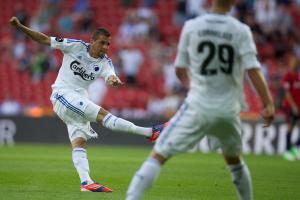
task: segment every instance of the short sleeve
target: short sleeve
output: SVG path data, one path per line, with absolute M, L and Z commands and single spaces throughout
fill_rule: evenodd
M 243 55 L 241 60 L 242 60 L 242 65 L 244 69 L 260 68 L 261 68 L 261 65 L 257 58 L 256 54 L 252 53 L 250 53 Z
M 251 31 L 249 27 L 245 26 L 243 28 L 244 31 L 242 32 L 240 40 L 239 53 L 241 57 L 242 64 L 245 69 L 256 68 L 260 68 L 261 66 L 261 65 L 257 58 L 257 51 Z
M 249 53 L 257 54 L 256 46 L 254 42 L 254 41 L 250 28 L 246 26 L 244 26 L 242 30 L 243 30 L 241 36 L 240 41 L 239 54 L 242 56 Z
M 188 49 L 188 38 L 187 23 L 185 23 L 181 32 L 179 42 L 177 49 L 177 54 L 175 60 L 175 67 L 188 67 L 189 65 L 188 52 L 187 47 Z
M 51 48 L 58 49 L 62 51 L 67 53 L 75 50 L 80 50 L 84 48 L 88 48 L 88 44 L 80 40 L 72 39 L 63 38 L 55 37 L 51 37 Z

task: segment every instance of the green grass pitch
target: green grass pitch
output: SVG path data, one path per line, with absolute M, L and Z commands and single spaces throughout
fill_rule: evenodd
M 149 153 L 150 148 L 134 147 L 104 146 L 106 147 L 92 146 L 88 147 L 88 156 L 90 163 L 91 175 L 93 179 L 113 189 L 114 193 L 84 193 L 79 191 L 79 179 L 71 161 L 71 151 L 69 145 L 46 145 L 18 144 L 14 147 L 0 147 L 0 200 L 33 200 L 70 199 L 74 200 L 79 199 L 83 199 L 120 200 L 125 199 L 125 195 L 127 188 L 132 176 L 144 160 Z M 230 177 L 222 158 L 219 154 L 213 153 L 206 154 L 198 153 L 181 154 L 173 158 L 168 162 L 162 170 L 159 178 L 151 191 L 147 192 L 144 198 L 146 200 L 229 200 L 237 199 L 234 189 L 231 183 Z M 295 200 L 300 199 L 300 161 L 292 162 L 285 161 L 279 156 L 259 156 L 249 155 L 244 157 L 252 173 L 254 189 L 254 197 L 258 200 Z

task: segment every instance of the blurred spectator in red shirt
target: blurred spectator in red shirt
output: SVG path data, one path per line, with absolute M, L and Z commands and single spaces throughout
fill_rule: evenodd
M 286 115 L 287 119 L 288 127 L 286 138 L 286 151 L 283 155 L 284 159 L 291 161 L 296 159 L 300 159 L 299 149 L 300 145 L 300 137 L 293 148 L 293 146 L 291 142 L 291 138 L 293 130 L 300 118 L 300 71 L 299 62 L 295 57 L 291 57 L 289 63 L 289 68 L 288 72 L 284 75 L 283 80 L 283 87 L 285 91 L 285 99 L 283 103 L 284 110 L 286 111 Z

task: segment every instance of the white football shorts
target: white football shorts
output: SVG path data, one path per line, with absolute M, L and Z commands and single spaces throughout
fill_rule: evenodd
M 68 89 L 64 89 L 62 90 L 55 90 L 53 91 L 50 99 L 53 105 L 53 109 L 56 114 L 66 123 L 69 135 L 70 141 L 72 141 L 76 138 L 81 137 L 87 140 L 91 138 L 97 137 L 97 133 L 91 128 L 90 122 L 96 122 L 96 120 L 100 107 L 91 101 L 87 98 L 87 94 L 85 92 Z
M 240 117 L 237 115 L 231 115 L 225 116 L 217 112 L 206 112 L 195 105 L 184 102 L 176 114 L 170 121 L 169 125 L 163 130 L 154 147 L 154 150 L 158 153 L 167 158 L 181 152 L 185 152 L 191 149 L 205 136 L 207 136 L 211 149 L 216 150 L 217 148 L 221 148 L 223 153 L 228 156 L 234 157 L 240 155 L 242 146 L 241 137 L 241 126 Z

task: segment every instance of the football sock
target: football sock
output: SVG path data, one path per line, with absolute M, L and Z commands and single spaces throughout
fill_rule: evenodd
M 114 131 L 119 131 L 137 134 L 147 136 L 147 137 L 151 136 L 152 132 L 152 128 L 146 128 L 138 126 L 137 126 L 131 122 L 128 121 L 121 118 L 119 118 L 109 113 L 104 118 L 102 123 L 104 127 L 108 128 Z
M 158 160 L 157 160 L 153 158 L 149 158 L 149 159 L 145 161 L 141 167 L 135 174 L 131 182 L 127 191 L 126 200 L 140 200 L 145 191 L 150 188 L 158 176 L 160 172 L 161 166 Z
M 72 153 L 72 157 L 74 165 L 79 175 L 81 182 L 81 183 L 86 181 L 89 183 L 93 182 L 90 177 L 89 174 L 89 164 L 88 162 L 86 150 L 83 148 L 74 148 Z
M 300 145 L 300 135 L 296 143 L 296 145 L 299 149 Z
M 291 134 L 292 136 L 291 132 L 287 132 L 286 137 L 286 149 L 288 152 L 291 148 Z
M 235 165 L 229 165 L 229 167 L 234 185 L 238 194 L 240 200 L 252 200 L 253 198 L 252 189 L 252 185 L 251 176 L 248 168 L 246 164 L 242 161 L 240 162 L 242 163 Z

